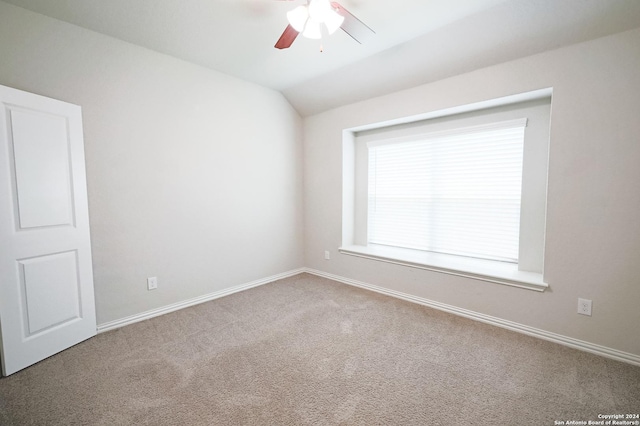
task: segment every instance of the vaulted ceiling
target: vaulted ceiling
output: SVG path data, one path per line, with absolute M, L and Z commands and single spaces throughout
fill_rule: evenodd
M 290 49 L 278 50 L 273 47 L 287 24 L 286 12 L 306 1 L 246 0 L 3 0 L 18 6 L 280 91 L 303 116 L 349 103 L 570 44 L 640 27 L 640 0 L 399 0 L 393 1 L 338 0 L 342 5 L 376 31 L 376 36 L 362 46 L 341 31 L 322 41 L 323 53 L 319 50 L 320 42 L 299 37 Z

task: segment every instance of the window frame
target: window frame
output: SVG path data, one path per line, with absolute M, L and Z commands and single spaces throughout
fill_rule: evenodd
M 548 286 L 543 277 L 546 210 L 546 186 L 547 182 L 550 116 L 541 124 L 539 119 L 533 136 L 546 147 L 538 152 L 528 152 L 532 145 L 530 138 L 531 128 L 525 132 L 525 144 L 523 182 L 523 194 L 521 206 L 521 216 L 534 205 L 535 214 L 533 219 L 521 218 L 520 236 L 535 242 L 531 244 L 526 241 L 520 243 L 520 259 L 518 264 L 453 255 L 373 245 L 367 245 L 367 207 L 368 202 L 367 183 L 362 177 L 367 174 L 366 153 L 366 142 L 385 140 L 379 135 L 387 133 L 390 138 L 414 137 L 420 134 L 423 125 L 427 127 L 438 121 L 449 123 L 442 126 L 432 127 L 432 131 L 460 128 L 523 117 L 516 115 L 498 114 L 499 119 L 483 118 L 487 110 L 498 108 L 505 111 L 524 102 L 542 101 L 547 102 L 550 111 L 552 89 L 544 89 L 536 91 L 404 118 L 347 129 L 343 130 L 343 238 L 339 251 L 344 254 L 412 267 L 540 291 L 544 291 Z M 526 168 L 535 175 L 529 179 L 538 182 L 531 188 L 531 182 L 525 182 Z M 535 255 L 525 254 L 530 245 L 534 246 Z M 525 192 L 535 194 L 533 201 L 525 197 Z M 457 120 L 464 113 L 472 120 Z M 531 227 L 537 227 L 531 240 Z M 541 170 L 536 164 L 545 163 Z M 527 220 L 534 221 L 535 225 L 527 224 Z M 521 259 L 524 247 L 525 257 Z

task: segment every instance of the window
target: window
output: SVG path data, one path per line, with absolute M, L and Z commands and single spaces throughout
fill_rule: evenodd
M 476 105 L 463 112 L 446 113 L 427 119 L 408 120 L 402 124 L 375 126 L 345 131 L 344 152 L 343 233 L 342 253 L 538 290 L 546 288 L 542 278 L 550 100 L 550 91 L 541 96 L 484 107 Z
M 518 256 L 524 132 L 526 119 L 436 133 L 394 143 L 368 143 L 368 243 L 518 263 Z

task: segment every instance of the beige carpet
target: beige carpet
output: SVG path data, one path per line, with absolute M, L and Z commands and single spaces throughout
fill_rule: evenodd
M 640 413 L 640 368 L 621 363 L 310 275 L 303 274 L 100 335 L 0 381 L 0 425 L 312 425 L 355 424 L 364 425 L 553 425 L 555 420 L 598 420 L 598 414 Z

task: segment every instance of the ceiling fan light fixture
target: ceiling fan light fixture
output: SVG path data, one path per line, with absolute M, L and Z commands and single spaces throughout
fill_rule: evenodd
M 321 39 L 322 37 L 320 23 L 316 22 L 310 18 L 307 22 L 302 35 L 307 38 L 314 39 Z
M 287 18 L 289 23 L 295 30 L 299 32 L 303 32 L 305 28 L 305 25 L 309 17 L 309 13 L 307 7 L 303 5 L 301 5 L 292 10 L 287 13 Z
M 330 9 L 329 13 L 328 13 L 324 22 L 330 35 L 334 33 L 341 27 L 343 23 L 345 18 L 332 9 Z
M 286 49 L 290 47 L 296 38 L 300 35 L 306 38 L 315 39 L 322 39 L 323 33 L 331 35 L 341 28 L 358 43 L 362 43 L 362 40 L 376 33 L 374 31 L 352 14 L 336 1 L 328 0 L 307 0 L 307 4 L 295 8 L 287 13 L 287 18 L 289 23 L 280 37 L 274 46 L 276 49 Z
M 308 10 L 309 18 L 319 23 L 324 23 L 328 16 L 332 11 L 331 4 L 330 6 L 329 0 L 311 0 L 308 5 Z

